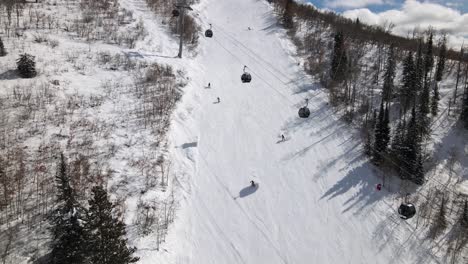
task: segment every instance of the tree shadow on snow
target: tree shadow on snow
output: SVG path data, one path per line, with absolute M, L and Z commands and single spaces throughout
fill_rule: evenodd
M 250 185 L 242 189 L 239 193 L 239 198 L 243 198 L 250 195 L 254 193 L 258 190 L 259 186 L 257 183 L 255 186 L 252 186 Z
M 181 148 L 185 149 L 190 148 L 197 147 L 198 143 L 196 142 L 191 142 L 189 143 L 185 143 L 181 145 Z
M 343 203 L 344 208 L 342 213 L 345 213 L 354 208 L 354 214 L 360 214 L 365 207 L 373 205 L 378 201 L 382 200 L 387 195 L 391 195 L 387 190 L 376 191 L 376 185 L 381 182 L 378 178 L 371 176 L 374 174 L 372 170 L 373 165 L 366 161 L 359 166 L 348 171 L 347 175 L 339 181 L 326 192 L 322 196 L 320 199 L 325 199 L 330 200 L 347 193 L 352 192 L 357 189 L 358 191 L 356 192 Z
M 146 57 L 151 57 L 168 58 L 175 58 L 179 57 L 177 55 L 175 56 L 160 55 L 156 54 L 144 54 L 139 52 L 133 51 L 129 51 L 131 52 L 124 52 L 125 55 L 130 58 L 138 58 L 140 59 Z
M 34 264 L 47 264 L 51 263 L 52 257 L 51 259 L 51 254 L 49 253 L 36 259 L 31 262 Z
M 8 70 L 0 74 L 0 80 L 12 80 L 20 78 L 17 71 L 15 70 Z

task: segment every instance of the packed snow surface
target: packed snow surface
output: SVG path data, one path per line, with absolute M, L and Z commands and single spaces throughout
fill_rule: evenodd
M 326 90 L 313 80 L 306 76 L 291 44 L 266 1 L 254 0 L 203 0 L 191 11 L 205 30 L 211 22 L 214 34 L 213 38 L 201 37 L 199 52 L 194 58 L 185 58 L 174 63 L 185 66 L 191 81 L 176 112 L 170 135 L 172 142 L 173 171 L 183 192 L 183 199 L 173 228 L 160 255 L 156 257 L 151 253 L 141 250 L 141 263 L 155 263 L 155 258 L 162 263 L 193 263 L 197 264 L 244 263 L 428 263 L 439 262 L 421 246 L 413 232 L 415 219 L 405 222 L 397 217 L 396 209 L 401 199 L 385 190 L 377 191 L 375 187 L 383 177 L 371 166 L 363 155 L 359 136 L 356 131 L 343 122 L 329 105 Z M 311 116 L 307 119 L 300 119 L 297 113 L 308 97 Z M 245 64 L 252 75 L 252 83 L 243 84 L 240 78 Z M 250 187 L 251 179 L 259 183 L 257 187 Z M 281 141 L 281 134 L 285 134 L 285 141 Z

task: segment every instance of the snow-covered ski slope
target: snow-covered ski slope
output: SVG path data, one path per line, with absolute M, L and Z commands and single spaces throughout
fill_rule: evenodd
M 170 134 L 173 144 L 174 172 L 181 186 L 184 197 L 173 228 L 166 242 L 165 248 L 157 259 L 141 250 L 141 263 L 192 263 L 197 264 L 246 263 L 438 263 L 413 231 L 415 222 L 402 222 L 395 213 L 400 200 L 386 191 L 376 192 L 375 187 L 382 177 L 368 163 L 362 152 L 358 134 L 335 115 L 333 108 L 327 105 L 327 95 L 323 89 L 304 74 L 294 55 L 294 48 L 277 22 L 269 5 L 263 0 L 203 0 L 192 11 L 206 30 L 212 22 L 214 35 L 212 39 L 201 37 L 199 54 L 193 59 L 182 59 L 191 79 L 189 87 L 176 113 Z M 306 98 L 310 98 L 309 107 L 312 113 L 309 119 L 298 119 L 297 110 L 303 106 Z M 251 84 L 242 84 L 240 78 L 244 64 L 253 77 Z M 259 182 L 259 188 L 248 187 L 251 179 Z M 286 136 L 286 142 L 280 142 L 281 133 Z M 218 96 L 222 102 L 215 103 Z M 210 81 L 211 88 L 206 87 Z

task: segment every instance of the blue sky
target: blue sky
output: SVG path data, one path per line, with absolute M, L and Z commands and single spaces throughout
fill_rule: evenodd
M 399 9 L 403 4 L 406 0 L 357 0 L 356 3 L 361 3 L 360 7 L 365 7 L 374 12 L 380 12 L 385 11 L 391 9 Z M 435 3 L 455 9 L 463 13 L 468 13 L 468 0 L 447 0 L 449 1 L 441 0 L 425 0 L 419 2 L 424 2 Z M 316 6 L 320 8 L 328 8 L 340 12 L 351 9 L 357 8 L 359 7 L 344 7 L 336 6 L 332 3 L 337 3 L 342 2 L 345 6 L 347 2 L 353 2 L 353 0 L 344 0 L 340 1 L 332 0 L 306 0 L 312 3 Z M 371 3 L 366 6 L 366 2 Z M 376 3 L 378 4 L 371 4 Z
M 415 28 L 421 32 L 430 27 L 437 31 L 446 33 L 448 35 L 449 43 L 452 47 L 459 47 L 463 44 L 468 44 L 468 0 L 301 0 L 307 1 L 322 9 L 329 9 L 343 14 L 343 16 L 353 19 L 359 18 L 363 22 L 370 24 L 388 25 L 388 23 L 394 24 L 393 33 L 404 36 L 409 36 Z

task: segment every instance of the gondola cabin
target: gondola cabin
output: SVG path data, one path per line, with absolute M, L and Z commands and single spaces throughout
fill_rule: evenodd
M 213 36 L 213 31 L 210 29 L 209 29 L 205 31 L 205 36 L 209 38 L 212 38 Z
M 414 205 L 410 203 L 402 203 L 398 209 L 398 212 L 401 218 L 405 220 L 412 218 L 416 213 L 416 209 Z
M 246 73 L 243 73 L 241 77 L 241 81 L 244 83 L 250 83 L 252 79 L 251 75 L 249 73 L 245 72 Z
M 309 108 L 305 107 L 303 107 L 299 109 L 298 114 L 300 118 L 308 118 L 310 116 L 310 112 Z
M 210 28 L 205 31 L 205 36 L 209 38 L 212 38 L 213 37 L 212 24 L 208 24 L 210 25 Z

